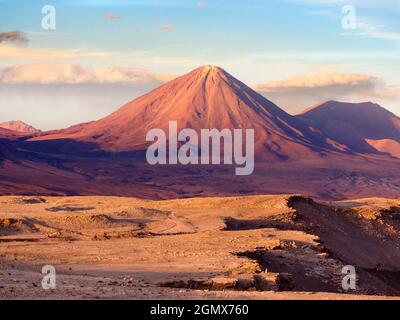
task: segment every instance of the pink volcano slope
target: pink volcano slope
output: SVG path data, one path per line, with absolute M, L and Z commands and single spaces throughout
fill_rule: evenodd
M 128 103 L 112 114 L 100 120 L 75 126 L 67 129 L 42 135 L 32 141 L 43 141 L 56 140 L 80 142 L 86 148 L 90 150 L 114 152 L 126 152 L 144 150 L 148 144 L 145 140 L 146 134 L 149 130 L 158 128 L 168 132 L 169 121 L 177 121 L 179 130 L 185 128 L 194 128 L 198 133 L 202 129 L 255 129 L 255 150 L 258 157 L 271 160 L 288 159 L 293 159 L 301 157 L 316 157 L 327 149 L 335 149 L 323 136 L 312 130 L 300 120 L 288 114 L 219 67 L 207 66 L 198 68 L 187 74 L 167 83 L 151 92 Z M 65 143 L 62 150 L 69 151 L 71 144 Z

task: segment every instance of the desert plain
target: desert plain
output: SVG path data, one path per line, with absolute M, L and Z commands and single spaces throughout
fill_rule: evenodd
M 400 296 L 400 244 L 399 240 L 400 222 L 400 200 L 376 198 L 333 202 L 318 202 L 308 197 L 297 195 L 261 195 L 257 196 L 201 198 L 158 201 L 106 196 L 54 197 L 26 196 L 0 196 L 0 299 L 395 299 Z M 356 290 L 343 290 L 342 283 L 344 276 L 341 269 L 346 265 L 353 265 L 357 273 Z M 46 265 L 54 266 L 56 271 L 56 288 L 48 290 L 42 289 L 42 268 Z

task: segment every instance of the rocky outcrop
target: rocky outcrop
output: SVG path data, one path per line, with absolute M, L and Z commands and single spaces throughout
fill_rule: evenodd
M 177 288 L 182 288 L 198 290 L 225 291 L 226 290 L 253 291 L 290 291 L 294 289 L 294 284 L 290 274 L 282 273 L 271 273 L 265 272 L 257 274 L 237 277 L 218 277 L 207 279 L 176 280 L 158 283 L 160 287 Z

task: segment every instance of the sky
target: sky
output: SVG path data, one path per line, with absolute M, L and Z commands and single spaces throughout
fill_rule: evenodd
M 0 0 L 0 121 L 21 120 L 43 130 L 60 128 L 101 118 L 131 100 L 166 82 L 199 66 L 209 64 L 220 66 L 237 78 L 253 88 L 291 114 L 296 114 L 313 105 L 328 100 L 356 102 L 374 101 L 400 116 L 400 0 L 248 0 L 244 1 L 208 0 L 31 0 Z M 49 5 L 55 9 L 55 16 L 50 16 L 48 11 L 41 11 Z M 47 27 L 55 20 L 55 29 Z

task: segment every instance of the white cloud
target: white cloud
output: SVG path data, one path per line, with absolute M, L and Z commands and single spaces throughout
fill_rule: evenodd
M 135 98 L 148 92 L 174 77 L 172 74 L 156 73 L 144 68 L 126 68 L 120 67 L 98 68 L 89 68 L 76 64 L 26 64 L 0 68 L 0 122 L 15 119 L 20 119 L 37 127 L 45 130 L 66 127 L 74 124 L 98 119 L 114 111 L 122 105 Z
M 86 68 L 77 64 L 27 64 L 23 65 L 17 65 L 9 67 L 0 68 L 0 83 L 12 85 L 21 84 L 38 84 L 42 85 L 55 84 L 65 84 L 69 85 L 86 84 L 100 84 L 145 85 L 154 85 L 163 83 L 173 77 L 173 75 L 165 74 L 158 74 L 142 68 L 122 68 L 114 67 L 94 69 L 95 68 Z
M 332 88 L 343 87 L 344 90 L 352 90 L 362 88 L 373 88 L 380 80 L 379 78 L 365 74 L 356 74 L 334 73 L 321 73 L 317 74 L 304 75 L 282 80 L 270 81 L 264 84 L 257 85 L 257 89 L 263 91 L 276 91 L 297 90 L 323 88 Z
M 12 46 L 4 44 L 0 44 L 0 59 L 25 60 L 45 60 L 62 59 L 85 58 L 109 58 L 116 53 L 109 52 L 91 51 L 78 49 L 64 50 L 60 49 L 38 48 L 20 47 Z
M 357 23 L 357 30 L 355 30 L 355 34 L 366 37 L 386 40 L 398 42 L 400 42 L 400 33 L 396 32 L 388 31 L 387 27 L 385 25 L 381 25 L 373 22 L 367 19 L 359 19 Z
M 340 73 L 325 72 L 305 75 L 275 81 L 271 81 L 255 86 L 255 89 L 265 96 L 278 104 L 291 113 L 297 113 L 303 110 L 308 106 L 328 100 L 338 100 L 352 102 L 362 102 L 370 100 L 386 105 L 391 105 L 397 104 L 400 100 L 400 90 L 393 86 L 387 85 L 383 79 L 372 75 L 357 73 Z

